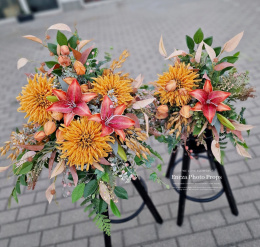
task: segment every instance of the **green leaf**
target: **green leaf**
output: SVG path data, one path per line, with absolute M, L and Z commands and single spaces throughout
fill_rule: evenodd
M 116 195 L 118 197 L 122 199 L 128 199 L 128 194 L 126 190 L 124 188 L 119 186 L 115 186 L 114 192 Z
M 211 36 L 209 37 L 204 39 L 204 41 L 207 45 L 211 46 L 213 42 L 213 37 Z
M 221 51 L 221 47 L 217 47 L 213 48 L 216 54 L 217 57 L 219 55 Z
M 62 74 L 62 69 L 60 68 L 56 69 L 55 68 L 52 72 L 52 73 L 58 75 L 56 76 L 61 76 Z
M 20 166 L 15 168 L 14 171 L 14 172 L 16 175 L 21 174 L 26 174 L 30 171 L 31 171 L 33 164 L 32 162 L 26 162 L 24 163 Z
M 99 206 L 99 212 L 100 214 L 106 211 L 107 207 L 108 204 L 102 199 L 100 199 Z
M 121 217 L 121 214 L 116 205 L 111 198 L 110 202 L 110 206 L 111 210 L 115 216 L 120 217 Z
M 97 180 L 101 179 L 102 177 L 102 176 L 106 173 L 99 170 L 97 168 L 94 173 L 95 174 L 97 175 Z
M 21 194 L 20 186 L 20 182 L 19 177 L 16 183 L 16 186 L 15 187 L 18 194 Z
M 97 180 L 92 180 L 88 182 L 85 187 L 84 192 L 84 196 L 85 198 L 93 194 L 97 189 L 98 185 Z
M 220 63 L 224 62 L 235 63 L 239 58 L 240 57 L 232 56 L 228 56 L 223 58 L 218 62 Z
M 83 200 L 81 204 L 79 205 L 82 206 L 89 202 L 90 200 L 91 202 L 91 198 L 86 198 L 88 199 Z
M 235 130 L 235 128 L 233 124 L 226 118 L 222 115 L 218 113 L 216 114 L 218 119 L 223 125 L 232 130 Z
M 135 156 L 134 160 L 137 165 L 139 166 L 143 164 L 144 163 L 142 159 L 137 156 Z
M 93 204 L 90 204 L 84 208 L 84 212 L 86 212 L 92 208 L 93 206 Z
M 186 40 L 187 48 L 188 46 L 189 50 L 192 50 L 193 52 L 195 44 L 193 40 L 190 36 L 186 35 Z
M 24 175 L 21 175 L 20 178 L 20 183 L 25 186 L 27 186 L 26 177 L 25 173 Z
M 154 172 L 150 174 L 149 179 L 154 181 L 154 183 L 157 179 L 157 175 L 156 172 Z
M 93 48 L 95 49 L 92 49 L 87 59 L 88 61 L 88 59 L 92 59 L 96 57 L 98 53 L 98 49 L 97 48 Z M 93 53 L 95 54 L 92 54 Z
M 160 164 L 158 165 L 157 166 L 158 171 L 160 171 L 161 173 L 162 169 L 162 165 Z
M 52 68 L 54 65 L 59 64 L 55 61 L 46 61 L 45 63 L 48 68 Z
M 84 192 L 85 187 L 85 183 L 80 183 L 82 184 L 77 185 L 74 189 L 71 196 L 72 198 L 72 203 L 74 203 L 82 197 Z
M 103 177 L 102 175 L 102 180 L 105 182 L 109 182 L 109 173 L 105 172 L 107 173 L 104 173 Z
M 49 50 L 55 55 L 57 55 L 57 45 L 56 44 L 48 43 L 47 45 Z
M 76 49 L 77 45 L 77 43 L 78 37 L 77 37 L 73 35 L 74 36 L 70 37 L 69 41 L 68 39 L 68 44 L 74 49 Z
M 238 57 L 240 54 L 240 52 L 238 52 L 234 54 L 233 57 Z
M 24 154 L 25 154 L 26 150 L 23 151 L 23 152 L 18 155 L 17 160 L 18 161 L 21 159 Z
M 203 127 L 199 128 L 198 128 L 196 124 L 193 131 L 193 135 L 195 135 L 195 136 L 199 134 L 202 128 Z
M 16 188 L 14 188 L 12 192 L 12 195 L 15 201 L 18 203 L 18 200 Z
M 194 37 L 193 38 L 195 43 L 198 44 L 203 40 L 204 36 L 203 32 L 202 32 L 201 28 L 199 28 L 194 35 Z
M 57 42 L 60 46 L 65 45 L 69 44 L 68 43 L 67 38 L 62 32 L 58 31 L 57 34 Z

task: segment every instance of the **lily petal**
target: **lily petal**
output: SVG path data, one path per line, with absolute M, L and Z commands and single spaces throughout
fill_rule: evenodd
M 75 102 L 76 104 L 80 102 L 81 102 L 82 95 L 81 88 L 77 80 L 75 78 L 69 86 L 67 92 L 67 97 L 68 101 Z
M 91 112 L 90 112 L 89 108 L 85 102 L 81 102 L 80 104 L 79 102 L 75 108 L 73 108 L 73 111 L 75 115 L 84 116 L 91 116 Z
M 191 96 L 195 98 L 203 104 L 205 104 L 208 97 L 208 96 L 207 92 L 201 89 L 198 89 L 194 90 L 188 93 L 191 95 Z
M 203 85 L 203 90 L 207 92 L 208 93 L 212 92 L 213 90 L 213 88 L 210 80 L 207 79 L 205 82 L 204 87 Z
M 125 139 L 125 132 L 122 130 L 115 129 L 115 133 L 120 136 L 124 141 Z
M 67 103 L 69 102 L 65 101 L 61 100 L 63 101 L 59 101 L 54 103 L 49 107 L 45 110 L 48 111 L 50 111 L 64 113 L 68 113 L 72 112 L 72 108 L 69 108 Z
M 97 114 L 91 115 L 88 119 L 92 121 L 101 122 L 101 120 L 102 122 L 101 117 L 99 113 Z
M 105 125 L 106 124 L 102 124 L 102 129 L 101 136 L 106 136 L 112 134 L 114 131 L 114 129 L 110 127 Z
M 97 94 L 95 93 L 86 93 L 82 94 L 82 99 L 81 97 L 82 101 L 87 102 L 88 102 L 95 98 L 96 96 L 97 98 Z
M 227 111 L 232 109 L 227 105 L 222 103 L 221 103 L 217 106 L 216 111 L 221 111 L 219 112 L 223 111 Z
M 75 114 L 72 112 L 70 113 L 64 114 L 64 122 L 65 126 L 69 126 L 74 117 Z
M 231 93 L 222 91 L 211 91 L 213 92 L 209 93 L 208 98 L 211 102 L 212 103 L 217 105 L 224 101 L 225 99 L 231 95 Z
M 60 100 L 64 100 L 65 101 L 67 97 L 66 96 L 66 92 L 62 91 L 63 90 L 53 89 L 52 91 L 55 96 L 58 96 L 56 97 Z
M 201 111 L 202 110 L 202 106 L 204 106 L 199 102 L 197 102 L 195 106 L 190 109 L 193 111 Z
M 212 123 L 212 121 L 216 113 L 216 106 L 212 104 L 206 104 L 202 106 L 202 110 L 204 115 L 207 119 L 210 122 L 208 123 Z
M 130 118 L 126 116 L 123 116 L 116 115 L 112 116 L 109 120 L 108 125 L 109 126 L 112 128 L 121 130 L 124 129 L 131 127 L 131 126 L 135 125 L 135 121 Z
M 123 104 L 119 106 L 117 106 L 114 110 L 114 115 L 122 115 L 126 107 L 126 106 L 127 105 Z
M 105 119 L 110 118 L 113 113 L 113 103 L 110 98 L 106 95 L 105 95 L 102 103 L 101 110 L 101 119 L 103 120 L 107 120 Z

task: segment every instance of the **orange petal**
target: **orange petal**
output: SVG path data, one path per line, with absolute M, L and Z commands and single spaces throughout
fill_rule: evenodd
M 95 98 L 96 96 L 97 98 L 97 94 L 95 93 L 86 93 L 82 94 L 82 99 L 84 102 L 88 102 Z
M 190 109 L 193 111 L 201 111 L 202 110 L 202 106 L 204 106 L 199 102 L 197 102 L 195 106 Z
M 221 112 L 222 111 L 227 111 L 232 109 L 227 105 L 222 103 L 220 103 L 217 107 L 217 109 L 216 110 Z
M 125 134 L 123 130 L 121 130 L 115 129 L 115 133 L 120 136 L 124 141 L 125 139 Z
M 127 105 L 123 104 L 119 106 L 117 106 L 114 110 L 114 115 L 122 115 L 126 107 L 126 106 Z
M 203 90 L 207 92 L 208 93 L 212 92 L 213 88 L 212 87 L 211 81 L 210 80 L 206 80 L 204 86 L 203 85 Z

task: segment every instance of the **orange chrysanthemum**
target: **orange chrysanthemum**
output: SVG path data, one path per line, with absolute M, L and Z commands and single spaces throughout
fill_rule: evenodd
M 190 68 L 190 64 L 186 65 L 183 63 L 175 63 L 175 66 L 170 66 L 168 72 L 164 72 L 163 75 L 160 75 L 158 81 L 156 82 L 157 90 L 154 95 L 159 95 L 160 100 L 163 105 L 168 103 L 172 106 L 177 105 L 175 106 L 180 106 L 188 104 L 191 98 L 190 94 L 188 93 L 198 86 L 194 83 L 201 81 L 198 79 L 199 75 Z
M 79 119 L 72 121 L 70 125 L 67 127 L 63 125 L 64 128 L 59 128 L 62 132 L 64 140 L 61 142 L 56 142 L 61 145 L 59 148 L 62 152 L 61 158 L 68 159 L 68 165 L 73 166 L 73 165 L 80 166 L 82 171 L 85 164 L 87 165 L 86 169 L 88 170 L 90 165 L 94 162 L 98 162 L 100 158 L 108 156 L 108 153 L 112 151 L 111 146 L 106 142 L 114 142 L 114 139 L 110 136 L 101 136 L 102 129 L 102 125 L 100 123 L 93 121 L 89 121 L 87 117 L 83 117 Z
M 112 73 L 102 77 L 95 78 L 92 85 L 93 85 L 93 89 L 91 89 L 91 91 L 101 95 L 103 96 L 108 95 L 110 99 L 118 105 L 122 105 L 123 104 L 128 105 L 128 103 L 132 101 L 133 97 L 132 98 L 131 94 L 133 91 L 131 85 L 131 80 L 123 79 L 121 78 L 119 74 L 112 74 Z
M 20 103 L 21 106 L 18 109 L 18 111 L 27 113 L 26 114 L 25 118 L 29 117 L 28 122 L 38 123 L 42 125 L 51 119 L 51 112 L 47 112 L 46 110 L 52 103 L 48 101 L 46 97 L 52 95 L 52 90 L 53 82 L 54 78 L 47 79 L 46 75 L 42 77 L 42 74 L 36 74 L 33 79 L 28 78 L 28 84 L 22 88 L 22 93 L 16 98 Z

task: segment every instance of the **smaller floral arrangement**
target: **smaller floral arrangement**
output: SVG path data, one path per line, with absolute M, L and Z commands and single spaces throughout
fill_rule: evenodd
M 84 211 L 90 210 L 89 217 L 94 216 L 93 220 L 100 229 L 110 235 L 110 220 L 103 214 L 110 207 L 114 215 L 120 217 L 120 212 L 116 205 L 118 198 L 127 199 L 128 195 L 124 188 L 116 185 L 116 177 L 128 183 L 138 177 L 137 168 L 143 166 L 152 170 L 151 179 L 160 182 L 156 172 L 151 168 L 156 157 L 162 160 L 161 156 L 145 142 L 148 137 L 148 115 L 153 113 L 146 107 L 155 99 L 148 91 L 141 87 L 143 78 L 140 74 L 135 80 L 126 73 L 119 71 L 129 54 L 126 50 L 121 54 L 118 60 L 114 60 L 109 67 L 102 67 L 111 60 L 111 55 L 106 52 L 104 60 L 97 60 L 98 50 L 94 45 L 84 49 L 92 40 L 81 40 L 76 29 L 74 34 L 66 24 L 55 24 L 48 28 L 44 41 L 32 35 L 23 36 L 25 38 L 39 43 L 48 50 L 51 60 L 40 62 L 35 74 L 26 74 L 28 78 L 28 83 L 17 98 L 20 104 L 18 111 L 25 113 L 28 123 L 11 134 L 11 138 L 1 149 L 1 155 L 7 155 L 13 161 L 12 172 L 18 178 L 9 200 L 9 206 L 12 198 L 18 203 L 18 196 L 21 192 L 20 185 L 25 186 L 29 189 L 34 189 L 43 169 L 48 169 L 50 178 L 52 182 L 46 191 L 46 197 L 49 203 L 56 197 L 57 177 L 62 176 L 62 190 L 65 197 L 71 196 L 73 203 L 83 198 L 81 205 L 85 207 Z M 18 62 L 18 69 L 24 66 L 29 60 L 21 57 Z M 49 30 L 58 30 L 53 42 L 50 42 Z M 6 171 L 10 166 L 1 167 L 0 171 Z M 70 34 L 69 39 L 63 32 Z M 161 170 L 159 165 L 157 170 Z
M 216 160 L 223 164 L 224 152 L 227 143 L 225 139 L 229 139 L 234 146 L 239 154 L 245 157 L 251 157 L 247 151 L 248 147 L 242 135 L 241 131 L 246 131 L 249 133 L 253 126 L 247 125 L 244 116 L 245 106 L 239 111 L 235 108 L 236 101 L 244 101 L 250 98 L 254 98 L 255 89 L 249 85 L 249 81 L 248 72 L 238 72 L 234 64 L 239 58 L 240 53 L 236 51 L 233 55 L 223 56 L 225 52 L 232 52 L 238 45 L 243 35 L 243 31 L 227 42 L 221 47 L 212 47 L 213 37 L 204 38 L 202 30 L 198 29 L 192 38 L 186 34 L 186 40 L 188 51 L 180 50 L 175 50 L 172 54 L 168 56 L 164 46 L 162 36 L 159 43 L 159 51 L 161 55 L 173 63 L 169 65 L 169 69 L 159 76 L 158 80 L 151 84 L 155 85 L 154 95 L 157 99 L 156 112 L 153 123 L 153 133 L 158 132 L 157 141 L 168 143 L 169 153 L 179 143 L 185 144 L 188 138 L 194 137 L 198 145 L 203 144 L 206 148 L 205 135 L 205 131 L 211 131 L 213 139 L 211 148 Z M 186 146 L 186 151 L 190 154 L 193 150 L 188 150 Z

